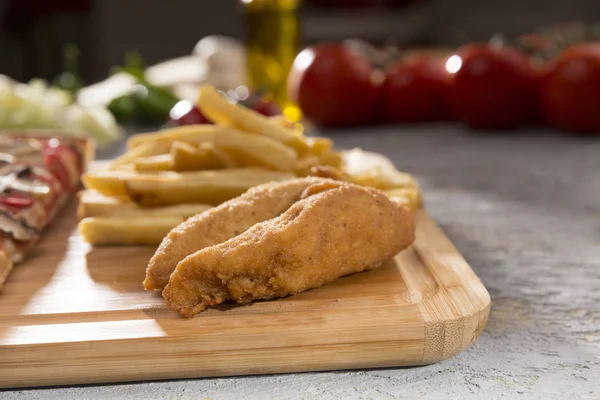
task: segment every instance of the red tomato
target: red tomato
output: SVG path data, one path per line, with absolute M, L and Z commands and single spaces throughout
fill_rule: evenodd
M 72 150 L 66 146 L 60 144 L 56 146 L 51 145 L 42 149 L 45 164 L 48 169 L 57 179 L 60 183 L 62 188 L 66 191 L 71 191 L 73 188 L 69 171 L 61 156 L 61 152 L 71 152 Z
M 596 43 L 576 45 L 566 49 L 552 65 L 544 81 L 542 91 L 542 101 L 546 117 L 555 127 L 568 131 L 582 133 L 600 132 L 600 44 Z
M 274 103 L 260 99 L 250 106 L 255 111 L 263 115 L 267 116 L 271 116 L 280 115 L 281 111 L 279 107 Z
M 207 124 L 212 124 L 212 122 L 206 118 L 200 110 L 191 102 L 187 100 L 182 100 L 174 105 L 169 114 L 170 116 L 170 122 L 176 125 L 184 125 Z
M 391 122 L 423 122 L 444 120 L 450 118 L 446 103 L 446 94 L 447 88 L 445 80 L 445 69 L 443 60 L 425 57 L 420 57 L 393 65 L 386 72 L 386 78 L 383 89 L 384 105 L 387 120 Z
M 0 201 L 3 205 L 11 208 L 16 211 L 26 208 L 30 207 L 34 204 L 34 200 L 32 196 L 24 193 L 14 191 L 14 192 L 8 194 L 4 196 L 0 197 Z
M 379 100 L 381 82 L 377 82 L 377 74 L 368 61 L 362 56 L 350 51 L 346 47 L 335 44 L 322 44 L 303 50 L 295 59 L 289 78 L 288 85 L 291 97 L 299 106 L 306 117 L 316 123 L 325 126 L 350 126 L 363 124 L 369 122 L 372 118 Z
M 543 101 L 543 92 L 546 86 L 549 79 L 551 70 L 552 70 L 551 65 L 545 64 L 536 69 L 536 94 L 534 110 L 532 118 L 532 125 L 537 126 L 549 126 L 550 124 L 549 120 L 544 110 Z
M 446 69 L 449 74 L 449 100 L 451 108 L 456 117 L 470 126 L 477 129 L 500 129 L 515 128 L 530 121 L 535 111 L 537 87 L 535 72 L 528 57 L 519 51 L 507 47 L 495 48 L 482 44 L 464 46 L 446 61 Z

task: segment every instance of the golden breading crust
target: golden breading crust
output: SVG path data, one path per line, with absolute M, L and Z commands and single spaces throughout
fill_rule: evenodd
M 163 296 L 168 306 L 187 318 L 211 306 L 231 299 L 239 303 L 285 296 L 321 286 L 342 276 L 378 267 L 413 242 L 415 226 L 412 214 L 404 207 L 393 202 L 381 191 L 343 182 L 317 178 L 308 185 L 301 198 L 279 216 L 256 224 L 244 232 L 226 241 L 200 250 L 179 262 L 163 292 Z
M 318 182 L 318 179 L 306 179 L 302 178 L 281 182 L 276 182 L 260 185 L 249 190 L 243 194 L 203 213 L 190 218 L 175 228 L 167 235 L 150 261 L 144 282 L 144 287 L 148 290 L 161 290 L 167 285 L 170 275 L 175 269 L 179 261 L 201 249 L 223 242 L 242 233 L 255 224 L 276 217 L 285 211 L 295 202 L 300 199 L 302 192 L 312 183 Z

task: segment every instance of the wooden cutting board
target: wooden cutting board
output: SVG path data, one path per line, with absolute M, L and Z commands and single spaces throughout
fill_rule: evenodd
M 345 277 L 323 287 L 291 297 L 244 306 L 224 305 L 204 312 L 190 320 L 184 319 L 165 307 L 159 294 L 144 291 L 141 284 L 147 262 L 154 249 L 146 247 L 120 247 L 90 248 L 76 233 L 75 203 L 71 205 L 48 231 L 28 261 L 17 267 L 0 295 L 0 388 L 218 376 L 419 365 L 438 362 L 465 350 L 474 342 L 485 326 L 490 308 L 490 298 L 485 288 L 459 253 L 425 211 L 418 211 L 417 238 L 415 244 L 378 269 Z

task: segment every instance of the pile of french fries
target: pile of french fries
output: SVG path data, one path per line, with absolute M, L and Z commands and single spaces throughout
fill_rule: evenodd
M 241 194 L 250 188 L 264 183 L 317 174 L 319 168 L 336 172 L 347 181 L 384 190 L 392 198 L 415 210 L 421 206 L 421 191 L 412 176 L 398 171 L 384 157 L 356 149 L 348 152 L 336 151 L 329 138 L 305 136 L 301 126 L 282 117 L 265 117 L 243 106 L 232 103 L 211 86 L 204 86 L 200 89 L 198 107 L 214 124 L 184 126 L 132 136 L 127 143 L 127 151 L 111 163 L 107 168 L 89 172 L 82 177 L 86 189 L 81 193 L 78 214 L 80 219 L 79 230 L 84 240 L 95 245 L 157 245 L 171 229 L 186 219 Z M 376 159 L 369 161 L 369 154 Z

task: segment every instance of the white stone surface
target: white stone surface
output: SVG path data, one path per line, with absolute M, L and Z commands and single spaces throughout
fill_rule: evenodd
M 481 336 L 469 350 L 447 361 L 423 367 L 344 372 L 310 373 L 255 377 L 247 377 L 11 391 L 0 392 L 0 399 L 210 399 L 214 400 L 235 399 L 499 399 L 600 399 L 600 140 L 574 139 L 554 133 L 469 134 L 459 129 L 444 127 L 367 129 L 331 133 L 338 146 L 346 148 L 357 146 L 388 154 L 400 168 L 415 174 L 423 185 L 427 206 L 488 288 L 492 298 L 492 308 L 488 324 Z

